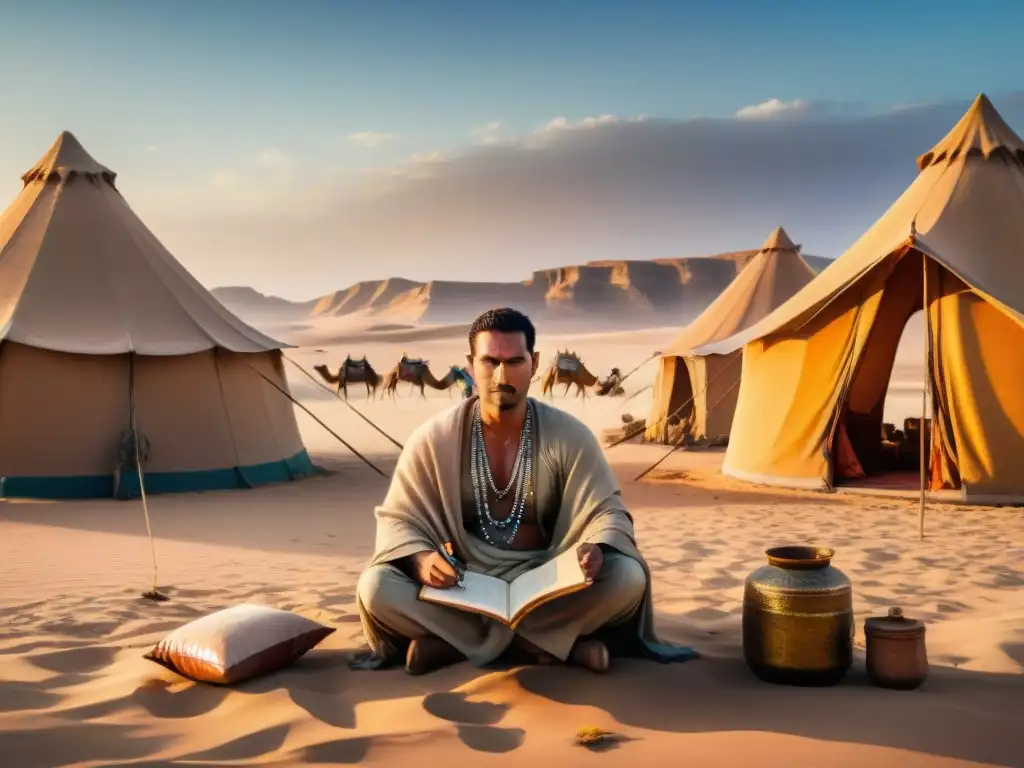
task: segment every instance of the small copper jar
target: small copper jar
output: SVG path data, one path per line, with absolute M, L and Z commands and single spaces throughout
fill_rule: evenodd
M 905 618 L 900 607 L 889 608 L 887 617 L 872 617 L 865 620 L 866 658 L 867 672 L 872 682 L 881 687 L 907 690 L 917 688 L 926 680 L 928 673 L 928 663 L 925 641 L 925 627 L 921 621 Z

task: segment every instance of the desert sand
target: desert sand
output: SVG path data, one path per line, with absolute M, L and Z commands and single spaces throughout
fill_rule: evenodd
M 173 599 L 159 604 L 138 598 L 150 584 L 150 552 L 139 501 L 0 502 L 0 764 L 14 768 L 187 765 L 524 765 L 550 761 L 551 765 L 824 766 L 1024 765 L 1024 522 L 1021 510 L 930 504 L 924 541 L 918 541 L 916 501 L 770 490 L 741 484 L 718 475 L 721 451 L 676 451 L 641 483 L 631 479 L 666 453 L 664 447 L 626 443 L 607 451 L 635 519 L 639 542 L 652 567 L 658 626 L 663 637 L 695 647 L 704 657 L 678 665 L 618 659 L 605 677 L 574 668 L 475 669 L 464 663 L 421 678 L 400 669 L 356 672 L 346 668 L 345 653 L 362 645 L 353 589 L 373 544 L 373 507 L 385 494 L 387 481 L 356 458 L 301 410 L 298 421 L 314 460 L 334 472 L 300 482 L 255 490 L 149 497 L 162 588 Z M 799 689 L 762 684 L 744 668 L 740 645 L 741 594 L 744 576 L 764 562 L 764 549 L 782 543 L 815 543 L 836 548 L 834 564 L 854 580 L 858 651 L 853 671 L 834 689 Z M 306 614 L 339 630 L 287 670 L 226 689 L 191 683 L 141 657 L 166 632 L 194 618 L 247 600 Z M 286 330 L 300 347 L 286 353 L 309 371 L 318 362 L 335 368 L 346 353 L 368 357 L 382 374 L 404 353 L 428 359 L 437 375 L 465 359 L 464 327 L 362 329 L 294 323 Z M 888 691 L 870 686 L 863 671 L 863 620 L 893 605 L 926 622 L 931 676 L 916 692 Z M 554 336 L 543 329 L 537 344 L 546 362 L 557 348 L 574 347 L 599 377 L 617 365 L 624 373 L 669 341 L 677 329 Z M 389 475 L 398 450 L 333 396 L 287 365 L 293 395 Z M 427 416 L 454 405 L 461 394 L 428 391 L 425 399 L 403 384 L 397 401 L 367 401 L 360 385 L 350 390 L 350 403 L 400 442 Z M 625 398 L 563 399 L 560 390 L 553 400 L 598 431 L 618 424 L 623 411 L 646 416 L 655 365 L 646 365 L 627 381 Z M 902 352 L 885 420 L 916 414 L 921 406 L 913 344 Z M 577 729 L 598 726 L 618 736 L 603 754 L 573 744 Z

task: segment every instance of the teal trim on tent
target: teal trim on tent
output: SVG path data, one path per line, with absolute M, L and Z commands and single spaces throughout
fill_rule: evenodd
M 146 494 L 181 493 L 246 488 L 295 480 L 316 474 L 320 471 L 312 462 L 304 449 L 290 458 L 249 466 L 207 470 L 144 473 Z M 114 477 L 110 474 L 85 476 L 0 477 L 0 498 L 33 498 L 56 499 L 109 498 L 114 497 Z M 140 497 L 137 473 L 122 475 L 119 498 L 136 498 Z

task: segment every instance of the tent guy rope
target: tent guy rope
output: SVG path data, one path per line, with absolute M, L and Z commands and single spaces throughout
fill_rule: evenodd
M 298 369 L 317 386 L 323 390 L 331 394 L 353 411 L 357 415 L 401 450 L 405 447 L 399 442 L 385 432 L 351 404 L 337 392 L 326 387 L 304 368 L 296 362 L 282 353 L 282 357 Z
M 639 481 L 676 451 L 685 446 L 685 441 L 681 440 L 666 453 L 657 461 L 634 478 L 634 481 Z M 738 379 L 718 400 L 707 409 L 709 413 L 727 396 L 741 383 Z
M 625 411 L 624 405 L 653 385 L 648 384 L 627 397 L 621 402 L 615 403 L 609 392 L 609 400 L 613 402 L 608 411 L 618 410 L 619 418 Z M 661 355 L 660 351 L 657 351 L 642 361 L 626 374 L 620 378 L 618 385 L 620 386 L 632 375 L 641 369 L 645 365 L 653 360 L 659 359 Z
M 386 478 L 388 475 L 346 441 L 288 392 L 256 368 L 249 363 L 247 363 L 259 376 L 287 398 L 295 405 L 302 409 L 350 451 L 381 476 Z

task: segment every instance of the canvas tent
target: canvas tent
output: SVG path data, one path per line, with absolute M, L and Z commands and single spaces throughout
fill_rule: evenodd
M 881 436 L 883 407 L 896 351 L 906 320 L 924 306 L 929 355 L 927 385 L 934 405 L 926 483 L 931 490 L 959 491 L 961 498 L 986 503 L 1017 503 L 1024 499 L 1024 145 L 983 94 L 944 139 L 918 159 L 919 176 L 869 230 L 826 271 L 762 321 L 736 336 L 697 350 L 705 354 L 726 354 L 743 347 L 743 379 L 723 471 L 726 475 L 761 483 L 824 489 L 848 479 L 887 471 Z
M 720 440 L 729 436 L 741 372 L 741 351 L 735 350 L 723 354 L 695 355 L 693 349 L 726 338 L 760 320 L 814 278 L 816 273 L 801 257 L 799 246 L 795 245 L 780 226 L 718 297 L 672 341 L 667 350 L 662 353 L 655 383 L 652 407 L 646 423 L 645 440 L 668 443 L 675 423 L 683 425 L 682 434 L 693 440 Z
M 52 497 L 110 497 L 123 431 L 129 428 L 133 395 L 138 430 L 150 446 L 144 467 L 147 493 L 244 487 L 305 476 L 314 471 L 299 434 L 292 404 L 256 371 L 287 391 L 280 350 L 286 346 L 251 328 L 229 312 L 179 264 L 135 214 L 115 187 L 116 174 L 92 158 L 71 133 L 63 132 L 44 157 L 22 177 L 23 190 L 0 217 L 0 492 L 5 496 Z M 129 488 L 139 480 L 129 473 L 122 481 Z

